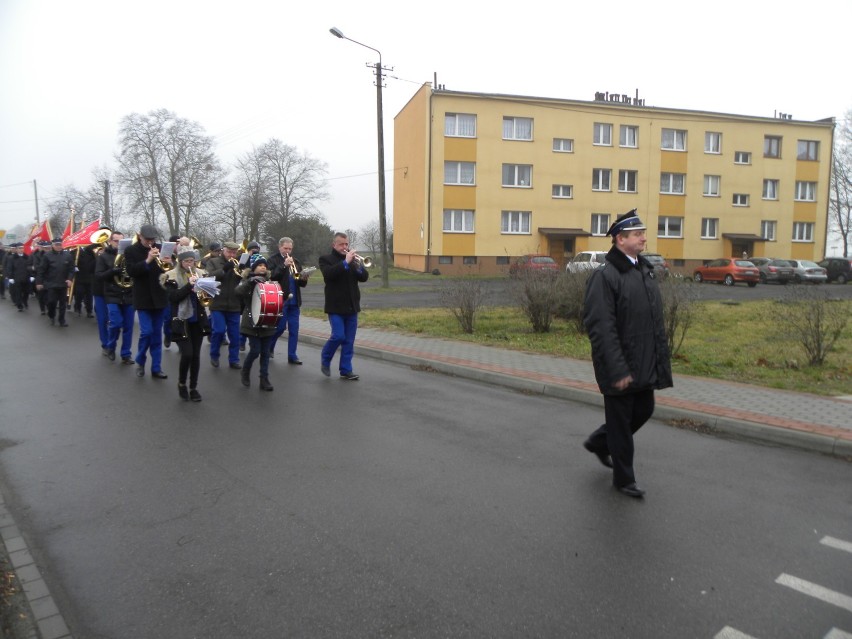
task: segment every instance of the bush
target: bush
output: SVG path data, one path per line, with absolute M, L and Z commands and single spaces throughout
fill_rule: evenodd
M 778 329 L 784 337 L 797 341 L 805 352 L 811 365 L 821 366 L 846 327 L 849 317 L 846 306 L 838 300 L 831 300 L 824 290 L 813 287 L 787 287 L 777 317 Z
M 670 354 L 674 358 L 681 347 L 694 318 L 694 303 L 698 296 L 697 286 L 689 279 L 669 277 L 660 280 L 660 288 L 662 297 L 664 320 Z
M 560 273 L 542 272 L 537 272 L 531 271 L 520 271 L 515 282 L 514 294 L 520 306 L 530 323 L 534 333 L 544 333 L 549 332 L 555 312 L 561 298 L 561 288 L 560 283 L 563 278 Z
M 573 324 L 579 335 L 585 334 L 585 327 L 583 320 L 585 292 L 588 280 L 593 271 L 588 270 L 575 273 L 568 272 L 560 281 L 560 299 L 554 315 Z
M 472 277 L 467 277 L 456 279 L 448 280 L 443 283 L 440 292 L 441 302 L 444 307 L 448 308 L 459 324 L 463 332 L 470 334 L 474 332 L 476 316 L 484 302 L 485 292 L 483 280 Z

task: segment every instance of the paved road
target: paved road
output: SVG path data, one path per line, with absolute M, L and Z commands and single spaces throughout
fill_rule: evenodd
M 136 379 L 132 370 L 100 357 L 91 326 L 77 320 L 68 330 L 47 329 L 38 316 L 26 323 L 3 306 L 3 353 L 11 371 L 0 388 L 3 448 L 0 457 L 3 493 L 64 618 L 76 637 L 615 637 L 714 637 L 729 628 L 757 638 L 824 637 L 833 628 L 852 632 L 851 611 L 840 606 L 852 593 L 852 527 L 850 523 L 852 464 L 815 454 L 708 437 L 650 422 L 638 437 L 638 472 L 649 498 L 639 503 L 612 491 L 609 474 L 579 445 L 600 418 L 600 409 L 359 357 L 360 382 L 348 383 L 319 375 L 317 347 L 303 345 L 304 367 L 273 363 L 274 394 L 240 388 L 233 370 L 202 368 L 202 404 L 181 403 L 174 389 L 175 349 L 164 358 L 169 380 Z

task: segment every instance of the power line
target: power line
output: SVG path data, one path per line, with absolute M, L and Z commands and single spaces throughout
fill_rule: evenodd
M 0 185 L 0 188 L 7 188 L 24 185 L 32 185 L 32 181 L 28 181 L 26 182 L 16 183 L 14 184 Z

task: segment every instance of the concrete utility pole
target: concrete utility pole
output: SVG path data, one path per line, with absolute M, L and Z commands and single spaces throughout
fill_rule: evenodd
M 110 207 L 110 180 L 104 180 L 103 182 L 104 192 L 103 190 L 104 204 L 104 209 L 102 223 L 105 226 L 112 228 L 110 221 L 111 214 Z
M 34 191 L 35 204 L 36 216 L 36 225 L 40 224 L 40 220 L 38 204 L 37 185 L 35 178 L 33 181 Z

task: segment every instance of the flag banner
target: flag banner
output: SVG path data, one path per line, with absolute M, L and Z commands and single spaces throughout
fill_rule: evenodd
M 73 211 L 69 218 L 69 219 L 65 229 L 61 237 L 63 242 L 73 233 L 74 221 L 74 216 Z
M 33 251 L 33 243 L 37 241 L 43 241 L 41 240 L 51 241 L 53 237 L 48 221 L 46 219 L 39 228 L 39 226 L 34 226 L 30 233 L 29 237 L 25 243 L 23 248 L 26 255 L 31 255 Z
M 91 239 L 92 234 L 99 230 L 99 221 L 96 219 L 83 228 L 65 238 L 62 243 L 63 248 L 70 248 L 83 247 L 92 244 Z

